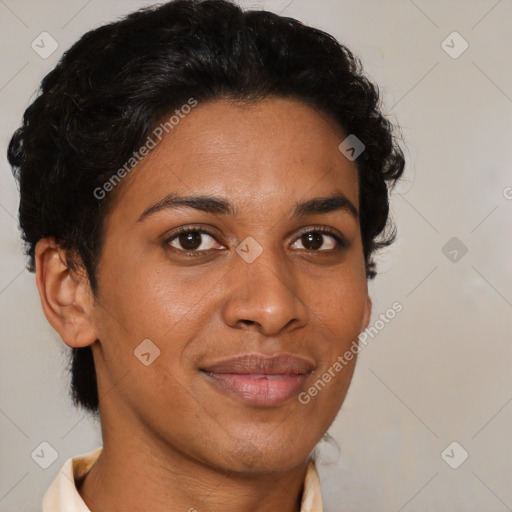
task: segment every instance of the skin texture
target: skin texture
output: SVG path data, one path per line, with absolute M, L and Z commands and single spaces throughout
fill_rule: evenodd
M 91 511 L 201 511 L 298 512 L 309 455 L 340 410 L 353 374 L 355 359 L 305 406 L 296 397 L 272 407 L 250 405 L 211 384 L 198 368 L 230 356 L 249 353 L 298 355 L 314 363 L 314 370 L 306 381 L 305 390 L 320 378 L 368 324 L 371 312 L 358 218 L 345 210 L 292 217 L 296 202 L 342 192 L 358 210 L 357 166 L 343 156 L 337 148 L 346 135 L 332 119 L 301 102 L 289 99 L 269 98 L 249 105 L 220 100 L 197 105 L 117 187 L 115 204 L 105 223 L 105 239 L 98 269 L 99 292 L 94 298 L 83 275 L 70 273 L 64 253 L 52 239 L 41 239 L 36 248 L 37 282 L 45 315 L 67 344 L 74 347 L 92 345 L 98 380 L 104 453 L 78 488 Z M 186 207 L 161 209 L 138 221 L 143 212 L 169 194 L 221 196 L 233 204 L 237 215 L 213 214 Z M 191 246 L 177 238 L 165 243 L 180 226 L 207 229 L 212 235 L 198 235 L 197 256 L 184 254 Z M 146 367 L 133 353 L 143 339 L 150 339 L 160 350 L 159 357 Z M 251 264 L 234 250 L 250 235 L 264 250 Z M 347 246 L 336 250 L 336 240 L 329 234 L 320 234 L 317 246 L 301 235 L 317 227 L 329 228 L 346 239 Z

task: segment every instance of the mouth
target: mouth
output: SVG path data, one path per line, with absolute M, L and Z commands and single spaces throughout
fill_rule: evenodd
M 295 397 L 301 392 L 307 379 L 314 368 L 314 364 L 307 360 L 293 355 L 285 354 L 270 356 L 259 354 L 247 354 L 224 360 L 200 369 L 211 384 L 223 393 L 227 393 L 248 404 L 267 407 L 278 406 Z

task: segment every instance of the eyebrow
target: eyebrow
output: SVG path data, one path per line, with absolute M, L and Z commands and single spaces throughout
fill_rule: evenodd
M 217 215 L 224 215 L 237 216 L 237 210 L 228 200 L 221 197 L 207 196 L 180 196 L 174 193 L 167 195 L 161 200 L 144 210 L 136 222 L 141 222 L 149 216 L 157 212 L 164 210 L 182 207 L 186 207 Z M 329 196 L 313 198 L 297 203 L 293 212 L 292 217 L 301 217 L 316 214 L 327 214 L 339 211 L 347 212 L 356 219 L 360 218 L 358 212 L 355 206 L 342 192 L 337 192 Z

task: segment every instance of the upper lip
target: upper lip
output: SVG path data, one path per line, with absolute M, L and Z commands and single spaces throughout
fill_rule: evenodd
M 254 353 L 234 356 L 213 364 L 200 368 L 201 370 L 212 373 L 249 374 L 276 375 L 297 375 L 309 373 L 314 369 L 314 364 L 307 360 L 300 357 L 289 354 L 280 354 L 271 356 Z

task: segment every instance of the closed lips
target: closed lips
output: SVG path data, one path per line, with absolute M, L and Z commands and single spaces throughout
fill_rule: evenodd
M 208 373 L 224 374 L 241 374 L 254 375 L 254 377 L 292 375 L 299 375 L 309 373 L 313 370 L 314 364 L 306 359 L 288 354 L 283 354 L 268 356 L 261 354 L 245 354 L 226 359 L 200 369 Z

